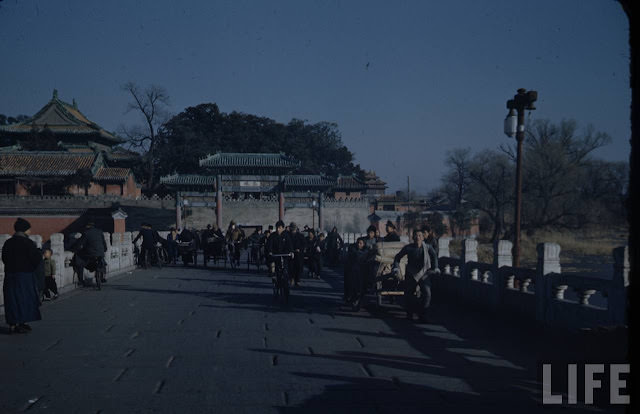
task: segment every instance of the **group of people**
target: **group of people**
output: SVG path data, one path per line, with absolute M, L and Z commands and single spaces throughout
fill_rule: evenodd
M 407 319 L 413 320 L 416 315 L 422 323 L 427 321 L 426 313 L 431 301 L 431 274 L 439 272 L 438 267 L 437 239 L 429 226 L 425 225 L 412 231 L 412 243 L 405 245 L 394 258 L 392 267 L 395 275 L 399 272 L 399 263 L 406 255 L 407 261 L 404 278 L 404 295 L 407 314 Z M 376 261 L 377 245 L 381 242 L 394 242 L 401 241 L 395 226 L 390 220 L 386 225 L 387 236 L 381 238 L 375 226 L 369 226 L 366 236 L 359 238 L 355 244 L 349 249 L 344 269 L 344 301 L 351 305 L 354 311 L 359 310 L 367 290 L 373 286 L 378 265 Z
M 29 333 L 32 329 L 28 322 L 36 321 L 41 319 L 40 306 L 43 301 L 54 300 L 58 297 L 58 290 L 56 280 L 56 263 L 52 256 L 52 250 L 48 248 L 39 249 L 35 242 L 29 238 L 31 225 L 26 219 L 18 218 L 14 224 L 14 235 L 6 241 L 2 249 L 2 259 L 5 269 L 5 276 L 3 288 L 5 319 L 9 327 L 9 333 Z M 86 285 L 83 275 L 83 269 L 103 265 L 106 246 L 103 233 L 94 227 L 93 223 L 87 223 L 84 234 L 73 242 L 70 248 L 74 253 L 72 263 L 80 284 Z

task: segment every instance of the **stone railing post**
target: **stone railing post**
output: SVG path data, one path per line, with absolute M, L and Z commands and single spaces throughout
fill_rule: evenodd
M 477 240 L 473 239 L 464 239 L 462 243 L 462 261 L 464 264 L 471 262 L 478 262 L 477 250 L 478 244 Z M 478 279 L 477 268 L 470 272 L 469 271 L 466 265 L 465 265 L 463 275 L 462 277 L 466 279 L 476 280 Z
M 560 255 L 561 247 L 556 243 L 541 243 L 537 245 L 537 252 L 538 258 L 536 271 L 535 290 L 536 316 L 536 320 L 541 323 L 547 324 L 554 320 L 553 309 L 553 302 L 555 295 L 552 291 L 552 278 L 551 274 L 561 274 Z
M 111 258 L 113 265 L 113 270 L 118 269 L 118 270 L 122 268 L 121 263 L 121 255 L 122 237 L 122 233 L 113 233 L 111 236 L 111 246 L 112 244 Z
M 111 257 L 111 252 L 112 248 L 111 243 L 111 234 L 107 232 L 103 232 L 103 236 L 107 249 L 105 253 L 105 261 L 107 265 L 107 273 L 113 271 Z
M 612 323 L 621 325 L 626 324 L 627 306 L 628 301 L 627 288 L 629 284 L 629 263 L 628 246 L 624 246 L 613 249 L 614 267 L 614 271 L 608 296 L 608 305 L 610 317 Z
M 493 266 L 492 272 L 493 274 L 493 286 L 492 293 L 493 291 L 492 299 L 495 310 L 502 304 L 503 300 L 504 294 L 508 286 L 507 279 L 500 271 L 500 268 L 504 266 L 512 266 L 512 242 L 507 240 L 500 240 L 494 243 Z
M 512 252 L 513 242 L 506 240 L 499 240 L 494 247 L 494 263 L 498 269 L 503 266 L 512 266 Z
M 125 232 L 122 237 L 121 260 L 121 268 L 125 268 L 133 266 L 134 261 L 133 255 L 132 232 Z
M 448 237 L 440 237 L 438 240 L 438 257 L 450 257 L 449 245 L 452 238 Z
M 29 235 L 29 237 L 36 245 L 40 250 L 42 247 L 42 236 L 40 235 Z
M 60 287 L 64 286 L 64 282 L 63 278 L 65 266 L 64 265 L 65 258 L 64 251 L 64 235 L 60 233 L 55 233 L 50 236 L 50 240 L 52 253 L 52 257 L 55 262 L 56 266 L 56 284 Z

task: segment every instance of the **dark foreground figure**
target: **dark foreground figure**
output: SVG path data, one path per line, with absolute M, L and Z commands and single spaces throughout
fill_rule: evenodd
M 31 225 L 28 221 L 18 218 L 14 225 L 15 232 L 12 238 L 6 241 L 2 249 L 2 258 L 5 268 L 5 275 L 3 287 L 5 319 L 9 327 L 9 333 L 25 333 L 31 331 L 31 327 L 26 323 L 41 320 L 39 295 L 35 272 L 42 262 L 42 256 L 40 251 L 32 240 L 28 236 Z

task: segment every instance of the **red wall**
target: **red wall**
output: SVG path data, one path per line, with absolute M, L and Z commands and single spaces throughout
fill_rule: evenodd
M 44 242 L 48 241 L 51 235 L 55 233 L 59 233 L 80 217 L 79 214 L 75 216 L 23 216 L 23 218 L 31 223 L 31 234 L 42 236 Z M 0 234 L 13 234 L 14 232 L 13 226 L 17 217 L 0 216 Z

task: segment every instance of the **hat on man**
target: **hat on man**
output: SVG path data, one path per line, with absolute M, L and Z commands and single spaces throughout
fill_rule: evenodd
M 17 232 L 24 232 L 31 228 L 31 224 L 26 220 L 21 218 L 18 218 L 14 224 L 14 230 Z
M 278 220 L 280 221 L 277 221 L 275 225 L 277 229 L 277 227 L 283 227 L 284 229 L 285 225 L 284 222 L 282 220 Z
M 295 222 L 291 222 L 289 226 L 291 230 L 297 229 L 297 226 Z

